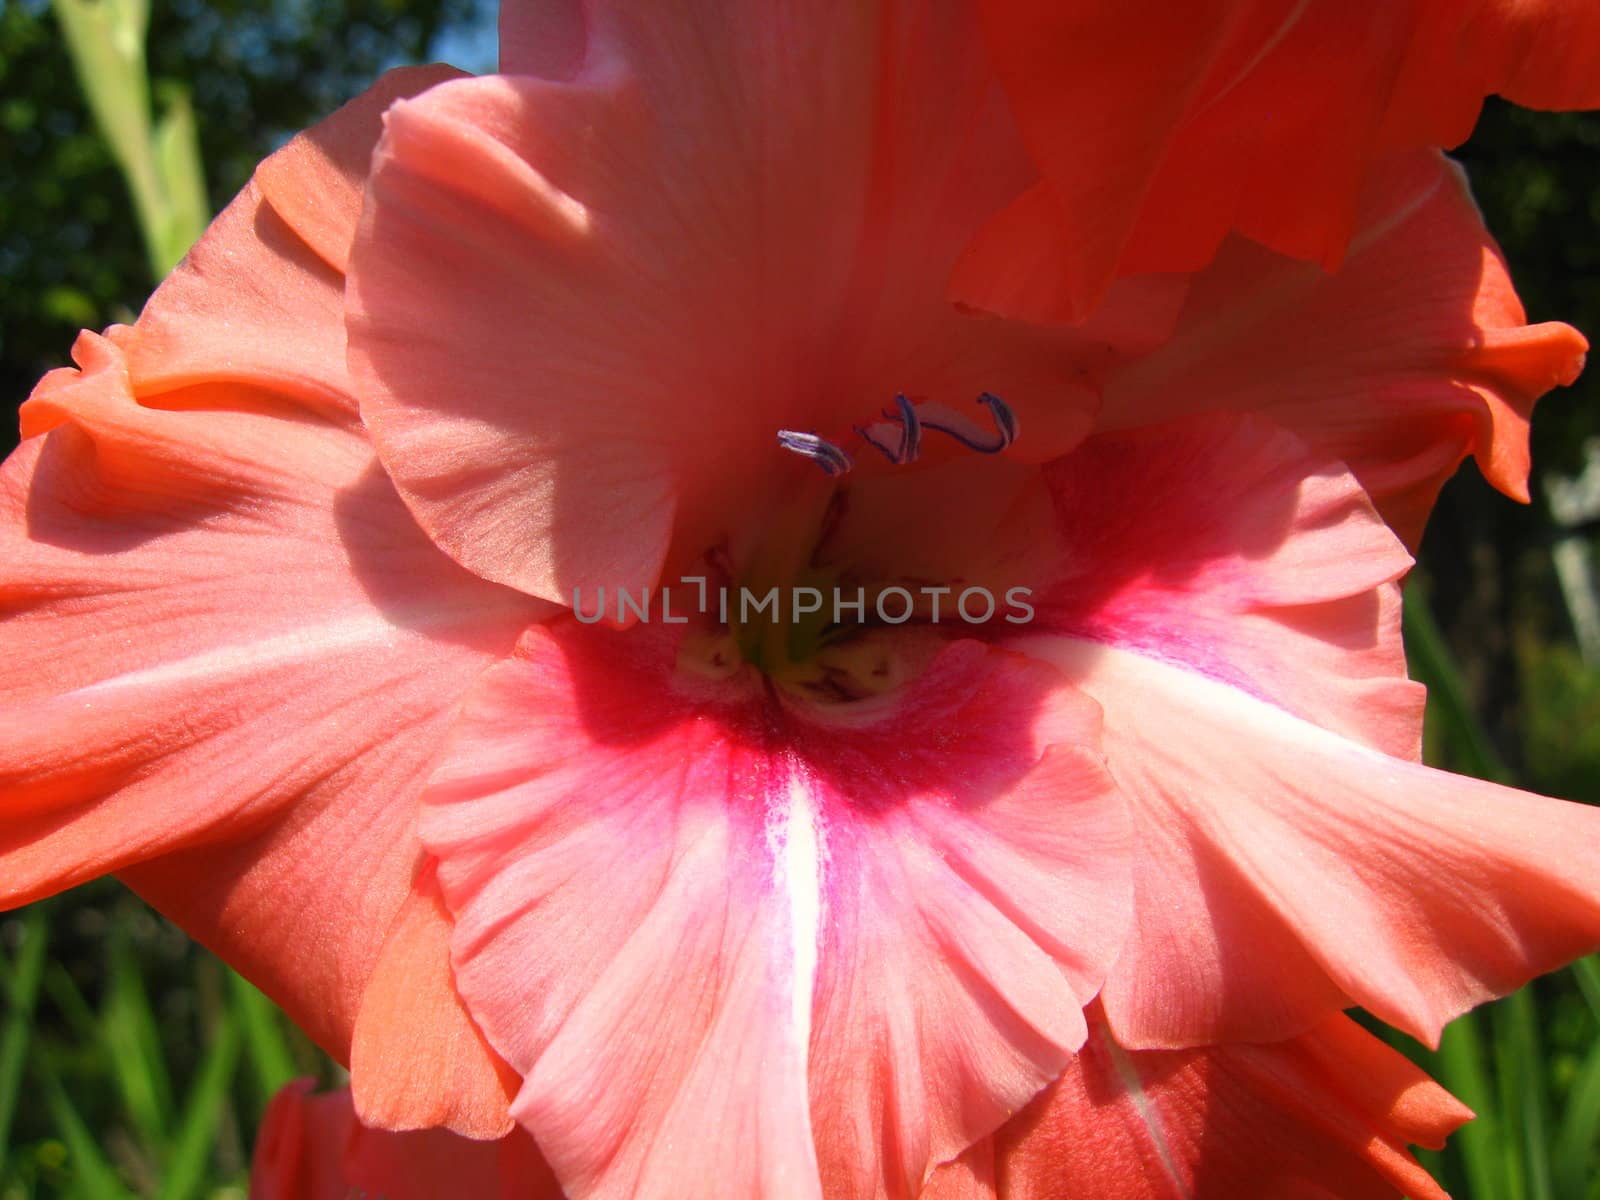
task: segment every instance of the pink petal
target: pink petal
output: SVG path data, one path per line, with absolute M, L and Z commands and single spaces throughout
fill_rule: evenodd
M 1375 515 L 1364 492 L 1343 467 L 1311 452 L 1302 440 L 1260 418 L 1217 414 L 1150 430 L 1097 437 L 1044 471 L 1057 529 L 1047 540 L 1057 565 L 1032 600 L 1038 612 L 1030 631 L 1046 629 L 1176 662 L 1264 698 L 1317 724 L 1401 757 L 1419 757 L 1423 690 L 1406 679 L 1395 581 L 1412 561 Z
M 134 869 L 133 881 L 208 944 L 238 963 L 334 1053 L 344 1056 L 364 985 L 420 861 L 413 800 L 462 693 L 541 611 L 534 603 L 461 572 L 418 532 L 357 434 L 311 417 L 232 406 L 232 388 L 191 389 L 171 408 L 146 407 L 133 396 L 117 346 L 87 333 L 77 348 L 83 370 L 53 372 L 23 410 L 28 439 L 0 470 L 0 690 L 9 717 L 0 736 L 0 776 L 8 805 L 0 836 L 0 893 L 7 904 L 23 903 L 109 871 Z
M 1365 748 L 1194 669 L 1118 648 L 1062 641 L 1047 653 L 1106 710 L 1106 747 L 1113 774 L 1140 816 L 1135 928 L 1103 992 L 1108 1015 L 1120 1041 L 1136 1046 L 1189 1045 L 1207 1041 L 1270 1038 L 1300 1031 L 1331 1010 L 1355 1004 L 1429 1042 L 1459 1013 L 1600 946 L 1600 811 L 1439 772 Z
M 402 68 L 383 75 L 373 87 L 263 161 L 252 179 L 149 300 L 125 346 L 134 390 L 143 397 L 222 382 L 272 390 L 280 403 L 288 398 L 331 416 L 354 417 L 355 409 L 345 365 L 342 274 L 359 213 L 367 163 L 380 132 L 379 116 L 390 103 L 460 74 L 449 67 Z
M 778 34 L 761 11 L 721 0 L 700 0 L 684 8 L 586 4 L 582 64 L 565 83 L 521 75 L 450 83 L 390 110 L 350 278 L 351 360 L 380 455 L 421 522 L 447 551 L 480 575 L 567 603 L 575 586 L 647 586 L 672 556 L 699 557 L 816 473 L 775 445 L 781 427 L 847 440 L 900 392 L 965 406 L 992 390 L 1022 414 L 1028 453 L 1046 458 L 1082 437 L 1095 402 L 1074 353 L 1100 342 L 959 313 L 943 299 L 949 264 L 978 223 L 1027 173 L 966 18 L 947 8 L 800 5 Z M 548 10 L 539 5 L 507 16 L 517 27 Z M 1126 340 L 1125 320 L 1107 333 Z
M 306 1079 L 286 1085 L 269 1105 L 258 1134 L 250 1181 L 250 1200 L 348 1200 L 352 1195 L 381 1196 L 388 1200 L 435 1200 L 448 1195 L 480 1200 L 561 1200 L 561 1193 L 530 1139 L 521 1133 L 499 1142 L 470 1141 L 438 1130 L 402 1134 L 370 1128 L 359 1123 L 348 1090 L 312 1096 L 313 1081 Z
M 839 489 L 835 520 L 817 553 L 817 561 L 843 572 L 838 587 L 848 596 L 857 583 L 871 590 L 896 582 L 912 591 L 935 580 L 948 587 L 940 602 L 940 620 L 956 622 L 959 596 L 967 587 L 984 587 L 999 600 L 1013 586 L 1053 575 L 1060 552 L 1054 499 L 1039 467 L 1004 456 L 969 455 L 935 465 L 850 478 Z
M 1347 262 L 1332 276 L 1234 240 L 1193 284 L 1186 313 L 1167 347 L 1110 377 L 1102 423 L 1109 428 L 1138 426 L 1205 409 L 1263 412 L 1307 437 L 1318 450 L 1348 463 L 1388 521 L 1414 545 L 1439 488 L 1466 453 L 1474 453 L 1489 480 L 1512 497 L 1527 500 L 1527 423 L 1535 400 L 1552 387 L 1571 383 L 1582 366 L 1586 344 L 1577 331 L 1555 322 L 1528 327 L 1498 250 L 1483 225 L 1457 169 L 1434 154 L 1392 161 L 1368 188 Z
M 1169 1046 L 1288 1037 L 1353 1002 L 1427 1039 L 1450 1017 L 1600 943 L 1600 851 L 1589 855 L 1600 813 L 1416 766 L 1418 689 L 1405 681 L 1391 581 L 1408 561 L 1348 475 L 1311 457 L 1297 439 L 1258 420 L 1217 416 L 1163 429 L 1098 438 L 1049 468 L 1066 570 L 1038 598 L 1039 619 L 1019 647 L 1056 664 L 1105 708 L 1105 752 L 1113 775 L 1136 809 L 1140 837 L 1134 928 L 1103 993 L 1112 1027 L 1128 1046 Z
M 716 1182 L 717 1194 L 915 1196 L 929 1167 L 996 1126 L 1063 1067 L 1084 1031 L 1080 1012 L 1120 941 L 1124 825 L 1091 752 L 1097 715 L 1049 672 L 970 642 L 951 645 L 908 691 L 827 714 L 773 702 L 755 680 L 692 684 L 674 673 L 671 642 L 652 626 L 608 634 L 571 624 L 530 630 L 515 659 L 487 673 L 429 790 L 423 830 L 455 921 L 456 981 L 476 1022 L 526 1081 L 514 1107 L 574 1196 L 679 1196 Z
M 1447 1197 L 1405 1149 L 1407 1142 L 1435 1148 L 1471 1114 L 1407 1060 L 1340 1015 L 1295 1040 L 1265 1045 L 1234 1044 L 1172 1052 L 1124 1050 L 1097 1023 L 1084 1050 L 1057 1083 L 995 1137 L 936 1174 L 931 1192 L 942 1200 L 977 1200 L 984 1192 L 955 1190 L 960 1175 L 989 1158 L 1004 1200 L 1313 1200 L 1440 1200 Z

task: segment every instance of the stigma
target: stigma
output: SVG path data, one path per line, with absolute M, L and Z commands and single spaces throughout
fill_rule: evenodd
M 902 465 L 916 461 L 921 452 L 925 430 L 932 430 L 944 434 L 977 454 L 998 454 L 1014 443 L 1020 432 L 1015 412 L 998 397 L 985 391 L 978 397 L 977 404 L 987 410 L 988 422 L 939 402 L 914 403 L 903 394 L 897 394 L 893 408 L 883 410 L 882 420 L 854 428 L 854 432 L 893 464 Z M 854 461 L 846 450 L 816 434 L 789 430 L 778 430 L 778 446 L 812 460 L 830 477 L 841 476 L 853 468 Z

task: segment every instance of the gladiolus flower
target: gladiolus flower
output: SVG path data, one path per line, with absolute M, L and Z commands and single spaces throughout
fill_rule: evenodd
M 14 904 L 111 870 L 260 983 L 352 1070 L 352 1110 L 366 1126 L 502 1136 L 519 1122 L 573 1197 L 907 1195 L 1071 1070 L 1098 994 L 1109 1035 L 1130 1052 L 1299 1037 L 1354 1003 L 1426 1038 L 1452 1015 L 1600 942 L 1600 814 L 1418 766 L 1419 692 L 1404 677 L 1394 583 L 1410 560 L 1364 491 L 1424 509 L 1441 473 L 1575 366 L 1582 340 L 1556 327 L 1525 333 L 1501 275 L 1451 266 L 1427 294 L 1346 292 L 1281 264 L 1224 264 L 1176 291 L 1258 321 L 1260 296 L 1292 298 L 1296 338 L 1329 314 L 1428 323 L 1363 350 L 1307 341 L 1302 385 L 1270 399 L 1212 364 L 1231 344 L 1160 288 L 1130 285 L 1080 328 L 1042 328 L 951 308 L 944 286 L 971 236 L 1031 171 L 965 10 L 954 4 L 770 11 L 710 1 L 688 6 L 511 7 L 501 77 L 404 72 L 271 158 L 131 328 L 80 339 L 77 368 L 49 375 L 24 409 L 25 442 L 0 473 L 4 690 L 14 718 L 0 749 L 0 879 Z M 1482 231 L 1430 157 L 1375 202 L 1371 238 L 1404 254 L 1456 238 L 1485 263 Z M 1171 343 L 1224 382 L 1197 402 L 1171 360 L 1142 354 L 1174 328 Z M 778 597 L 773 611 L 686 604 L 691 582 Z M 594 625 L 576 595 L 653 596 Z M 1030 618 L 960 608 L 1019 589 Z M 859 602 L 851 616 L 798 606 L 802 589 Z M 1351 382 L 1393 385 L 1394 406 L 1345 400 Z M 1522 353 L 1472 357 L 1488 331 Z
M 1038 180 L 990 222 L 956 273 L 955 295 L 990 311 L 1044 320 L 1081 320 L 1119 275 L 1195 271 L 1207 264 L 1231 231 L 1284 254 L 1337 269 L 1357 228 L 1360 195 L 1369 176 L 1388 159 L 1423 147 L 1453 147 L 1468 138 L 1484 97 L 1494 92 L 1534 109 L 1600 108 L 1600 11 L 1586 0 L 1400 0 L 1354 8 L 1341 0 L 1202 0 L 1164 10 L 1156 23 L 1142 10 L 1084 0 L 978 0 L 988 44 L 1038 168 Z

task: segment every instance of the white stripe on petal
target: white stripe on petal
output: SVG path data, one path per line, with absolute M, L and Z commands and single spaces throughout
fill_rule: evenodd
M 776 883 L 786 902 L 790 935 L 791 996 L 793 1028 L 803 1055 L 809 1045 L 820 928 L 823 846 L 818 814 L 807 782 L 798 774 L 791 774 L 785 805 L 773 815 L 770 833 L 774 855 Z

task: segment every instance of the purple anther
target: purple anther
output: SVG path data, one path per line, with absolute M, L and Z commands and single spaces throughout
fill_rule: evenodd
M 985 392 L 978 399 L 978 403 L 989 409 L 994 425 L 994 430 L 986 430 L 974 419 L 943 404 L 927 403 L 921 406 L 919 415 L 922 426 L 945 433 L 975 451 L 986 454 L 999 453 L 1011 445 L 1020 433 L 1019 424 L 1013 411 L 998 396 Z
M 779 430 L 777 434 L 778 446 L 812 460 L 830 477 L 836 477 L 844 474 L 852 468 L 853 462 L 845 451 L 817 435 L 789 430 Z

